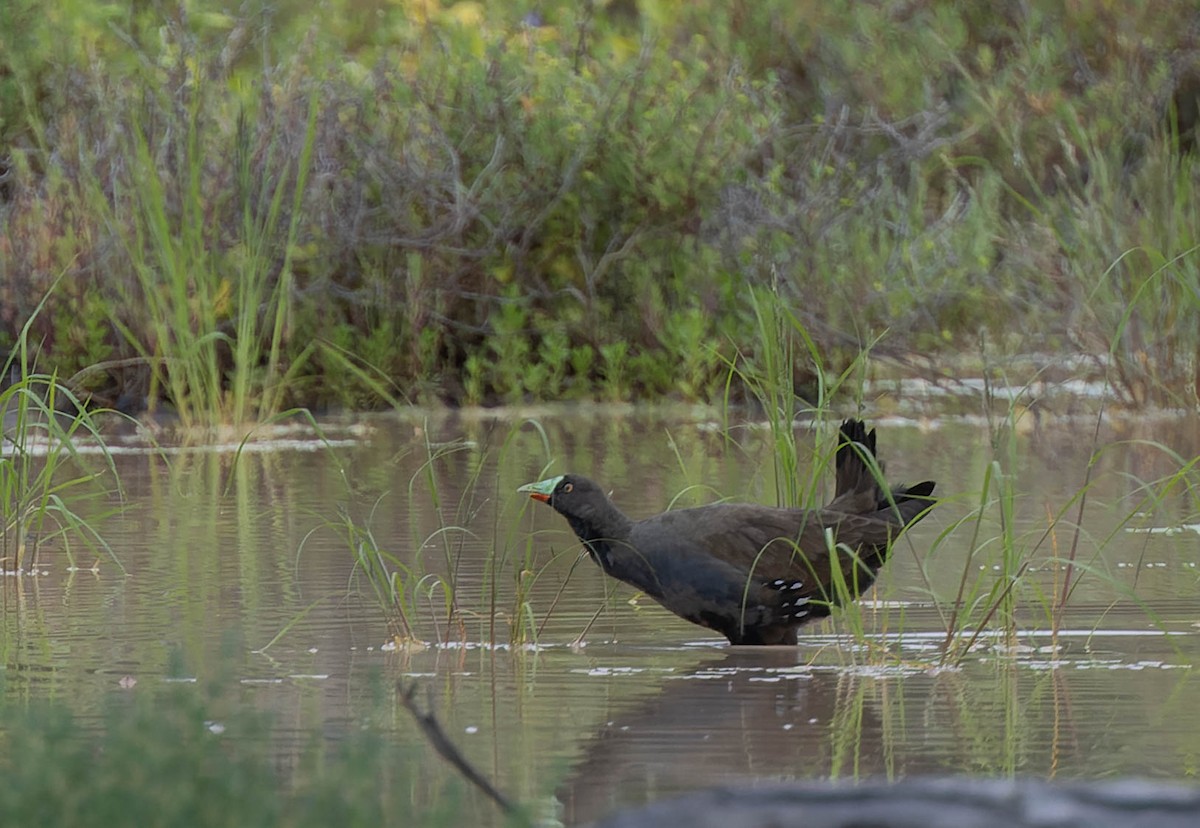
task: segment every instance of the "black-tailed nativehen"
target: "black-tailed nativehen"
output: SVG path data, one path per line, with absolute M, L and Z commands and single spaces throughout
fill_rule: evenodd
M 594 560 L 609 575 L 638 588 L 678 616 L 723 634 L 732 644 L 763 645 L 796 644 L 798 626 L 828 615 L 839 600 L 857 598 L 872 584 L 899 532 L 924 516 L 933 503 L 934 481 L 890 488 L 881 484 L 882 466 L 876 459 L 876 434 L 857 419 L 844 421 L 836 454 L 835 496 L 824 508 L 812 510 L 729 503 L 674 510 L 638 521 L 626 517 L 595 482 L 582 476 L 567 474 L 524 486 L 518 490 L 548 504 L 565 517 Z M 833 561 L 841 571 L 843 590 L 834 587 Z

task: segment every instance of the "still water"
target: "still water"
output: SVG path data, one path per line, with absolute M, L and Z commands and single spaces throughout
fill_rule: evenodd
M 465 755 L 510 795 L 570 824 L 697 787 L 797 779 L 888 777 L 957 773 L 1067 778 L 1126 776 L 1190 779 L 1200 766 L 1200 533 L 1195 471 L 1176 473 L 1200 452 L 1196 421 L 1163 415 L 1134 417 L 1044 417 L 1025 424 L 1015 435 L 964 417 L 877 420 L 880 453 L 894 482 L 936 478 L 945 501 L 906 537 L 866 602 L 859 635 L 841 617 L 805 628 L 798 648 L 734 648 L 599 573 L 554 511 L 515 494 L 521 484 L 570 470 L 600 479 L 633 518 L 724 498 L 776 501 L 771 435 L 757 424 L 698 410 L 588 407 L 490 415 L 450 413 L 323 422 L 324 440 L 305 427 L 264 430 L 247 444 L 147 448 L 142 436 L 112 436 L 123 493 L 81 505 L 96 521 L 120 563 L 54 542 L 43 547 L 33 574 L 3 579 L 5 694 L 67 703 L 85 724 L 110 698 L 174 681 L 222 684 L 246 704 L 271 713 L 280 772 L 314 732 L 332 740 L 362 724 L 377 687 L 416 680 Z M 438 574 L 456 583 L 451 620 L 444 590 L 415 589 L 408 620 L 428 648 L 396 647 L 387 614 L 355 565 L 354 543 L 368 532 L 376 545 L 407 567 L 410 583 Z M 1026 563 L 1014 596 L 1016 636 L 985 629 L 962 661 L 943 663 L 939 653 L 961 583 L 974 623 L 986 615 L 1006 553 Z M 449 775 L 397 705 L 391 717 L 370 720 L 425 759 L 422 772 Z M 484 824 L 502 821 L 483 798 L 466 791 L 467 812 Z M 1067 575 L 1076 578 L 1064 611 L 1055 612 Z M 817 445 L 808 426 L 799 426 L 799 445 Z

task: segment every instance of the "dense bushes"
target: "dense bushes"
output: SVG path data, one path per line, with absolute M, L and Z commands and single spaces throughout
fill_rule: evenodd
M 364 406 L 437 399 L 469 404 L 554 398 L 707 397 L 719 392 L 730 361 L 755 359 L 760 343 L 748 286 L 765 286 L 802 321 L 830 364 L 841 364 L 881 336 L 883 352 L 957 352 L 986 340 L 1002 352 L 1068 346 L 1113 358 L 1114 376 L 1136 402 L 1189 399 L 1197 349 L 1196 192 L 1190 156 L 1187 90 L 1199 75 L 1190 17 L 1173 6 L 1024 4 L 965 8 L 949 3 L 547 3 L 542 5 L 332 2 L 317 21 L 299 4 L 246 5 L 232 17 L 200 3 L 136 11 L 63 0 L 52 14 L 22 0 L 1 13 L 17 47 L 0 57 L 0 157 L 4 158 L 0 342 L 10 341 L 47 291 L 52 297 L 34 325 L 45 361 L 70 374 L 105 402 L 167 399 L 187 417 L 255 418 L 288 404 Z

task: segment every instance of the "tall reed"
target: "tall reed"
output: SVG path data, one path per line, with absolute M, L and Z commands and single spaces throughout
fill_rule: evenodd
M 750 293 L 750 304 L 756 323 L 755 351 L 751 354 L 741 354 L 734 360 L 729 360 L 723 407 L 725 430 L 729 434 L 734 384 L 740 383 L 761 408 L 771 436 L 773 478 L 777 504 L 783 506 L 811 507 L 819 497 L 824 466 L 820 463 L 810 464 L 806 478 L 801 476 L 800 453 L 796 438 L 797 418 L 802 416 L 819 426 L 830 417 L 832 401 L 855 376 L 863 377 L 869 356 L 869 350 L 860 351 L 839 374 L 829 368 L 818 346 L 805 325 L 776 290 L 755 287 Z M 795 385 L 801 368 L 815 376 L 814 399 L 807 399 Z
M 422 457 L 402 492 L 402 508 L 409 516 L 408 552 L 395 549 L 378 539 L 372 527 L 386 500 L 396 498 L 395 494 L 381 494 L 364 517 L 355 516 L 352 503 L 340 509 L 336 518 L 323 518 L 321 526 L 341 536 L 354 557 L 356 571 L 382 610 L 397 641 L 404 644 L 465 640 L 474 633 L 484 642 L 519 645 L 535 642 L 558 602 L 556 596 L 545 609 L 534 605 L 533 590 L 558 557 L 546 562 L 537 559 L 532 536 L 523 535 L 518 521 L 501 528 L 498 522 L 509 516 L 504 509 L 495 509 L 491 541 L 484 540 L 476 527 L 487 501 L 481 494 L 484 475 L 495 469 L 497 491 L 504 491 L 498 475 L 526 422 L 511 426 L 495 452 L 484 442 L 464 438 L 440 444 L 431 438 L 428 423 L 423 429 Z M 469 543 L 483 551 L 482 568 L 465 571 Z M 532 424 L 546 446 L 546 436 L 537 423 Z M 446 486 L 447 476 L 453 476 L 452 485 Z
M 283 409 L 289 380 L 314 350 L 311 343 L 286 357 L 295 289 L 293 271 L 305 193 L 314 150 L 319 99 L 315 89 L 309 94 L 307 121 L 298 141 L 255 135 L 250 124 L 262 119 L 252 99 L 241 102 L 233 138 L 232 193 L 213 193 L 209 155 L 223 146 L 209 112 L 215 82 L 189 73 L 179 101 L 164 101 L 146 114 L 130 114 L 132 125 L 124 134 L 130 171 L 127 177 L 107 184 L 97 176 L 90 183 L 90 204 L 120 244 L 133 279 L 114 279 L 124 303 L 112 309 L 112 323 L 150 367 L 152 381 L 148 396 L 151 404 L 161 395 L 170 399 L 185 429 L 193 426 L 260 421 Z
M 80 504 L 105 497 L 113 489 L 120 495 L 120 479 L 96 422 L 80 400 L 52 374 L 40 374 L 32 369 L 34 358 L 27 339 L 34 316 L 29 317 L 21 331 L 17 345 L 0 366 L 0 484 L 0 555 L 6 568 L 18 571 L 37 564 L 40 548 L 50 542 L 61 544 L 70 566 L 75 566 L 81 549 L 106 558 L 123 571 L 120 560 L 98 530 L 97 523 L 120 508 L 107 505 L 93 510 L 86 518 L 79 511 Z M 82 456 L 80 447 L 85 442 L 95 450 L 100 462 Z

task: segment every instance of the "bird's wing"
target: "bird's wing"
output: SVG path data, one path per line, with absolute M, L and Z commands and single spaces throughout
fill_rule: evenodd
M 803 595 L 817 594 L 831 581 L 831 539 L 844 575 L 851 578 L 855 564 L 854 557 L 845 551 L 863 549 L 864 559 L 873 555 L 875 547 L 886 545 L 899 528 L 880 518 L 819 510 L 783 509 L 745 504 L 729 504 L 668 512 L 635 525 L 635 544 L 654 551 L 655 567 L 665 579 L 687 580 L 691 571 L 696 576 L 714 577 L 708 570 L 721 570 L 740 583 L 754 582 L 767 586 L 779 580 L 804 582 Z

